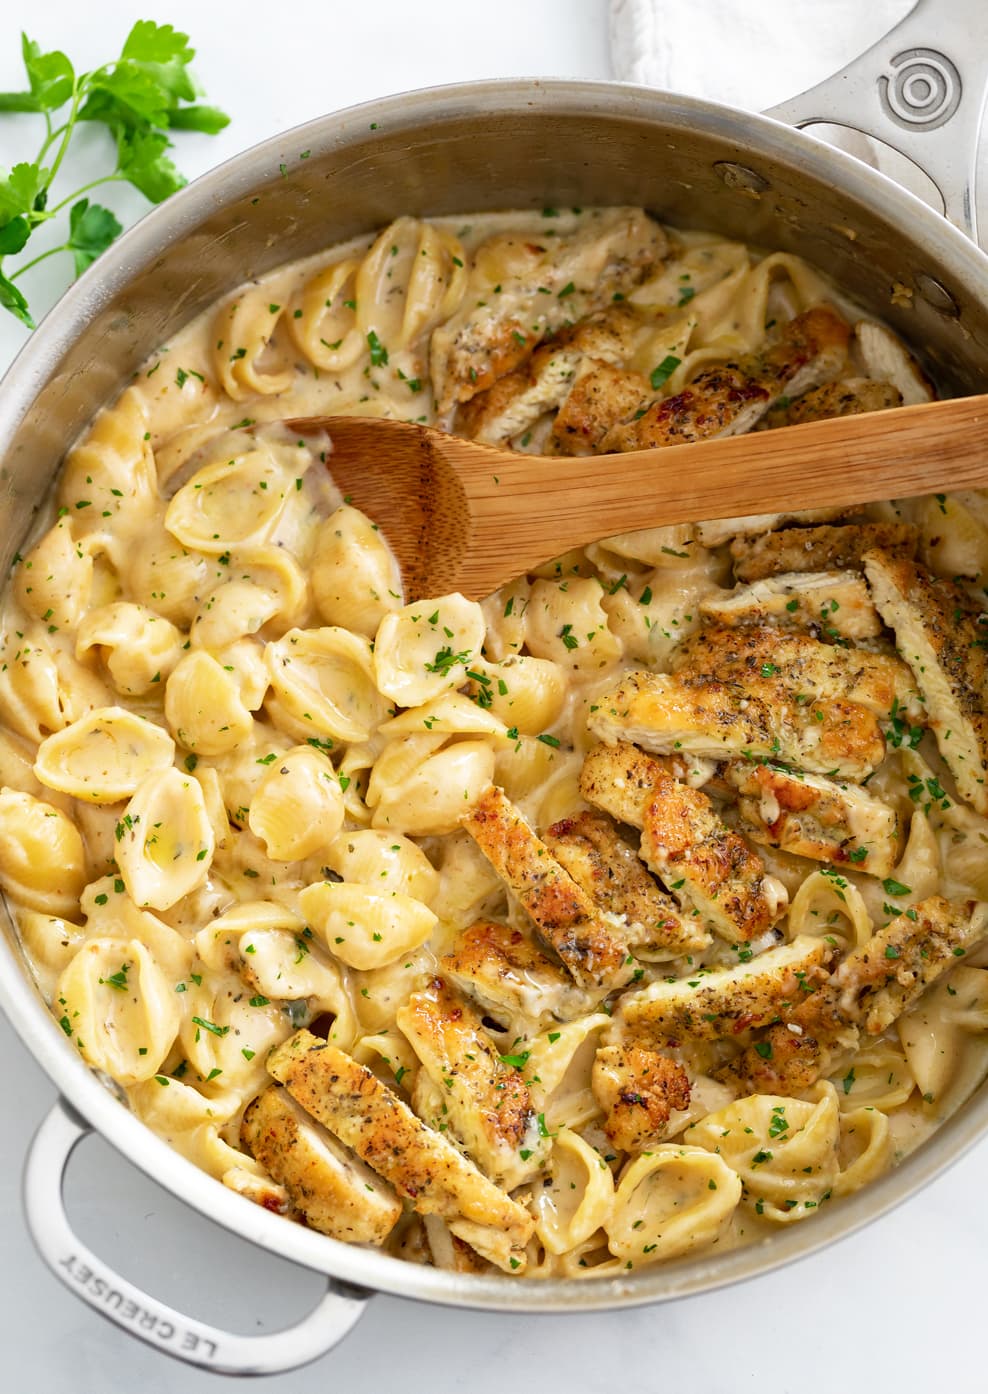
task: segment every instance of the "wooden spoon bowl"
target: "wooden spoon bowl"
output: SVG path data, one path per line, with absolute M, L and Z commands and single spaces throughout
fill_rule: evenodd
M 570 549 L 610 535 L 664 525 L 831 506 L 847 506 L 988 485 L 988 396 L 979 395 L 661 448 L 602 456 L 540 457 L 483 445 L 414 423 L 351 416 L 298 418 L 285 423 L 298 434 L 326 431 L 332 443 L 327 465 L 342 494 L 378 524 L 400 562 L 409 600 L 456 591 L 479 600 L 510 579 Z

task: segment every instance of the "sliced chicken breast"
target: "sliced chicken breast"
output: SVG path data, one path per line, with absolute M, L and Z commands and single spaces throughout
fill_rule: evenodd
M 913 524 L 876 522 L 872 523 L 790 528 L 767 532 L 757 537 L 738 537 L 732 542 L 731 552 L 738 581 L 750 582 L 793 572 L 818 572 L 822 570 L 862 570 L 864 554 L 877 549 L 895 555 L 915 557 L 918 543 L 918 530 Z
M 491 785 L 461 822 L 529 915 L 547 944 L 560 958 L 578 985 L 586 989 L 619 987 L 630 979 L 634 966 L 627 949 L 626 926 L 617 917 L 600 910 L 539 839 L 501 789 Z
M 478 249 L 462 307 L 432 334 L 430 352 L 431 376 L 439 413 L 446 414 L 492 386 L 500 377 L 518 367 L 548 335 L 569 322 L 611 305 L 615 294 L 627 295 L 664 256 L 668 243 L 662 228 L 639 209 L 622 208 L 611 210 L 564 237 L 527 238 L 513 235 Z M 491 285 L 488 262 L 504 267 L 502 278 Z
M 791 572 L 739 586 L 735 590 L 706 596 L 700 602 L 700 613 L 720 627 L 773 626 L 804 629 L 818 636 L 833 640 L 874 638 L 882 632 L 882 624 L 863 576 L 853 571 Z
M 818 970 L 827 963 L 834 952 L 825 939 L 803 935 L 730 968 L 697 970 L 690 978 L 652 983 L 642 991 L 625 995 L 615 1018 L 625 1025 L 632 1036 L 639 1035 L 646 1040 L 680 1040 L 689 1037 L 705 1040 L 728 1038 L 749 1029 L 767 1025 L 781 1014 L 786 1004 L 799 1002 L 805 982 L 811 983 L 819 977 Z
M 285 1088 L 273 1084 L 247 1107 L 241 1127 L 241 1142 L 287 1192 L 295 1208 L 312 1228 L 340 1240 L 381 1246 L 402 1214 L 402 1206 L 390 1185 L 300 1108 Z
M 522 1021 L 538 1028 L 553 1020 L 570 1021 L 593 1010 L 603 994 L 602 990 L 589 994 L 577 988 L 568 973 L 525 934 L 500 922 L 483 920 L 475 923 L 458 935 L 451 949 L 440 961 L 439 967 L 445 977 L 470 996 L 488 1015 L 516 1031 Z
M 600 908 L 621 918 L 627 923 L 627 942 L 632 954 L 648 961 L 663 961 L 702 950 L 710 944 L 710 933 L 693 919 L 681 916 L 677 903 L 659 887 L 642 864 L 636 849 L 622 839 L 609 819 L 585 811 L 575 817 L 561 820 L 547 830 L 544 841 L 555 857 Z
M 706 370 L 681 392 L 653 403 L 639 418 L 612 428 L 603 439 L 604 451 L 624 451 L 664 446 L 709 438 L 741 434 L 751 429 L 780 395 L 795 396 L 839 375 L 846 362 L 850 328 L 837 312 L 828 306 L 818 306 L 791 320 L 777 341 L 759 352 Z
M 974 611 L 966 593 L 950 581 L 937 578 L 916 562 L 878 550 L 865 556 L 865 571 L 877 609 L 895 634 L 898 650 L 910 667 L 927 701 L 929 726 L 934 732 L 941 755 L 953 774 L 959 794 L 983 815 L 988 816 L 988 625 L 985 616 Z
M 674 779 L 658 766 L 647 772 L 647 757 L 620 747 L 599 747 L 588 756 L 581 781 L 582 796 L 622 821 L 629 821 L 642 829 L 640 856 L 676 897 L 686 917 L 711 926 L 731 943 L 746 942 L 764 935 L 785 912 L 789 900 L 782 884 L 766 874 L 762 861 L 746 842 L 719 819 L 708 796 Z M 639 799 L 636 795 L 643 783 L 646 789 Z
M 824 384 L 797 397 L 780 399 L 765 418 L 765 424 L 772 428 L 895 408 L 903 404 L 902 392 L 889 382 L 873 380 L 869 378 L 855 377 Z
M 396 1021 L 438 1092 L 442 1102 L 443 1118 L 450 1131 L 489 1178 L 509 1190 L 532 1178 L 543 1164 L 546 1144 L 540 1135 L 528 1088 L 519 1069 L 504 1062 L 475 1010 L 438 977 L 423 990 L 412 994 L 398 1010 Z
M 875 770 L 885 756 L 885 741 L 876 716 L 859 705 L 839 698 L 818 704 L 797 700 L 805 695 L 797 689 L 785 690 L 777 676 L 728 682 L 687 673 L 665 674 L 634 672 L 625 675 L 616 688 L 600 697 L 588 722 L 591 732 L 605 742 L 633 741 L 656 755 L 681 752 L 718 761 L 727 758 L 766 759 L 845 779 L 861 780 Z
M 757 842 L 817 861 L 846 866 L 879 878 L 888 877 L 901 855 L 896 811 L 857 785 L 835 782 L 819 776 L 782 769 L 773 765 L 733 762 L 723 776 L 739 792 L 740 831 Z
M 690 1101 L 690 1087 L 688 1077 L 682 1065 L 665 1055 L 635 1042 L 602 1047 L 596 1051 L 592 1073 L 592 1087 L 594 1095 L 605 1114 L 604 1130 L 611 1141 L 619 1150 L 634 1153 L 661 1142 L 683 1126 Z
M 553 423 L 550 441 L 553 451 L 561 455 L 573 456 L 599 453 L 605 436 L 612 427 L 632 415 L 651 394 L 650 381 L 642 374 L 595 360 L 576 380 L 560 408 Z
M 397 1095 L 344 1052 L 302 1029 L 273 1051 L 266 1063 L 270 1073 L 283 1085 L 302 1108 L 349 1147 L 422 1214 L 436 1213 L 446 1220 L 453 1232 L 504 1271 L 522 1273 L 526 1263 L 525 1246 L 535 1227 L 531 1216 L 491 1181 L 443 1135 L 427 1127 Z

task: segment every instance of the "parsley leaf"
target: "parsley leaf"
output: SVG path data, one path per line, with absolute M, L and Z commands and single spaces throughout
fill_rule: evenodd
M 70 232 L 67 245 L 73 252 L 76 275 L 80 275 L 119 235 L 122 230 L 121 225 L 112 212 L 97 204 L 90 204 L 87 199 L 82 199 L 70 209 Z

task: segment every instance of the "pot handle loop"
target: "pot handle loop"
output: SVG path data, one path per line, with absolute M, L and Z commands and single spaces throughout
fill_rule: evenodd
M 974 240 L 978 240 L 976 193 L 976 157 L 988 83 L 988 7 L 983 0 L 919 0 L 907 16 L 874 45 L 832 77 L 805 92 L 766 111 L 766 115 L 804 129 L 818 123 L 836 123 L 880 140 L 913 161 L 938 186 L 945 216 Z
M 248 1336 L 229 1333 L 181 1313 L 149 1295 L 110 1268 L 75 1236 L 63 1205 L 64 1173 L 76 1145 L 92 1132 L 91 1126 L 60 1099 L 42 1122 L 30 1146 L 24 1174 L 24 1200 L 28 1228 L 43 1260 L 55 1276 L 75 1295 L 127 1333 L 188 1364 L 217 1373 L 246 1376 L 281 1373 L 309 1363 L 332 1349 L 352 1328 L 363 1313 L 369 1294 L 333 1281 L 316 1307 L 296 1325 L 270 1335 Z

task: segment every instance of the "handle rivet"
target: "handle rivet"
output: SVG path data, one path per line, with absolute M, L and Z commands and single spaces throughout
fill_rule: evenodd
M 757 172 L 741 164 L 727 161 L 716 161 L 713 167 L 718 176 L 729 189 L 752 193 L 762 193 L 771 187 L 769 180 Z
M 961 313 L 960 306 L 952 294 L 941 282 L 925 272 L 918 272 L 914 278 L 917 292 L 921 299 L 938 312 L 951 318 L 959 318 Z

